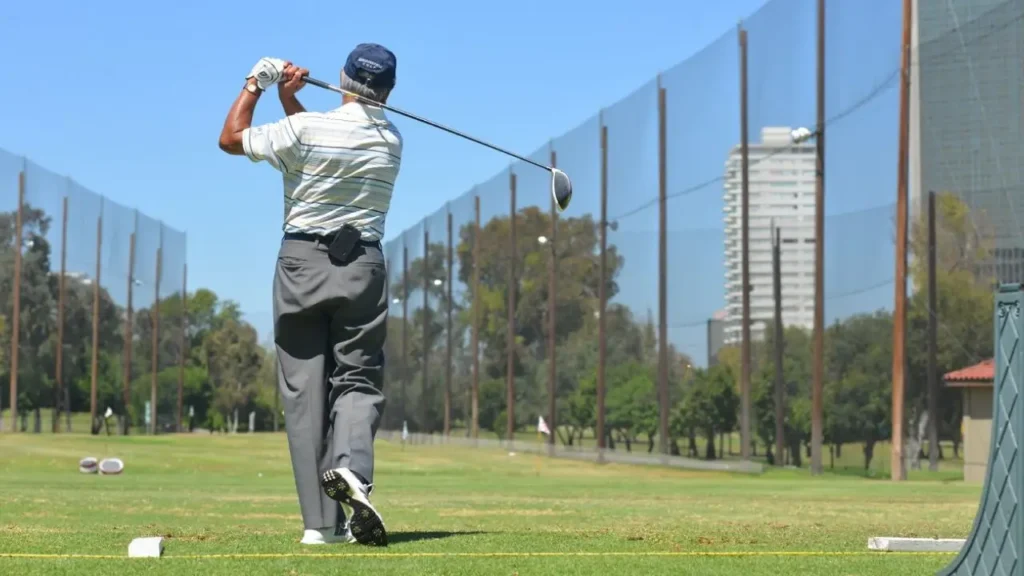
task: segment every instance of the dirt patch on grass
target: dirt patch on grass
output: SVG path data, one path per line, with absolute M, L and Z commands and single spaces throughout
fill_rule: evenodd
M 206 516 L 212 516 L 244 520 L 248 519 L 259 520 L 283 520 L 290 521 L 301 520 L 301 515 L 296 513 L 295 514 L 275 513 L 245 513 L 241 514 L 231 513 L 210 513 Z
M 217 495 L 214 500 L 225 502 L 297 502 L 297 496 L 263 495 Z
M 463 509 L 443 511 L 439 513 L 439 516 L 446 517 L 469 517 L 492 516 L 523 516 L 527 517 L 542 516 L 553 516 L 561 513 L 555 510 L 525 509 Z
M 10 524 L 0 527 L 0 534 L 18 535 L 33 534 L 62 534 L 73 533 L 73 530 L 58 528 L 31 526 L 25 526 Z

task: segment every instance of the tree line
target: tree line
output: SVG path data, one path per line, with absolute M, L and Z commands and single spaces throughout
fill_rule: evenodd
M 514 316 L 515 425 L 520 430 L 534 426 L 538 415 L 548 416 L 548 264 L 557 257 L 555 311 L 557 438 L 567 446 L 591 441 L 596 421 L 596 389 L 598 358 L 598 284 L 603 281 L 608 300 L 615 299 L 624 259 L 614 245 L 607 246 L 607 275 L 600 278 L 599 225 L 590 215 L 559 219 L 556 243 L 539 244 L 536 238 L 549 234 L 550 214 L 533 206 L 518 211 Z M 391 308 L 386 366 L 389 403 L 384 426 L 431 433 L 442 431 L 448 361 L 447 317 L 447 245 L 434 242 L 423 256 L 410 260 L 406 277 L 400 267 L 401 257 L 391 256 Z M 464 431 L 470 427 L 471 339 L 475 242 L 479 242 L 479 407 L 479 426 L 502 437 L 506 430 L 509 267 L 511 263 L 509 217 L 496 217 L 482 225 L 478 240 L 471 224 L 461 227 L 455 247 L 451 362 L 453 426 Z M 862 444 L 865 468 L 870 465 L 876 444 L 891 439 L 892 313 L 885 309 L 848 316 L 828 326 L 825 335 L 824 442 L 840 453 L 844 444 Z M 936 270 L 938 331 L 936 360 L 939 374 L 978 362 L 992 355 L 992 272 L 986 265 L 991 251 L 982 214 L 973 214 L 951 193 L 937 196 Z M 606 445 L 613 449 L 654 451 L 658 427 L 657 372 L 657 333 L 651 312 L 639 318 L 627 306 L 609 302 L 606 311 Z M 721 348 L 713 366 L 703 368 L 669 344 L 670 451 L 713 459 L 721 456 L 722 436 L 738 429 L 740 356 L 738 346 Z M 927 221 L 912 222 L 909 277 L 914 289 L 907 303 L 906 429 L 914 435 L 927 416 Z M 785 461 L 799 466 L 810 445 L 811 332 L 798 327 L 784 327 Z M 774 462 L 775 410 L 774 330 L 769 322 L 764 340 L 752 343 L 752 429 Z M 959 452 L 962 409 L 959 392 L 940 385 L 939 437 Z M 402 305 L 408 310 L 402 354 Z
M 220 299 L 212 290 L 200 289 L 189 294 L 184 308 L 180 292 L 162 296 L 159 302 L 160 328 L 157 343 L 157 431 L 173 431 L 176 423 L 180 366 L 184 359 L 184 427 L 234 431 L 248 426 L 247 413 L 256 411 L 259 430 L 271 429 L 277 404 L 274 355 L 259 344 L 256 329 L 244 320 L 240 307 L 233 301 Z M 54 254 L 47 238 L 52 218 L 42 210 L 26 205 L 23 210 L 18 377 L 18 406 L 22 430 L 41 429 L 45 410 L 55 408 L 59 389 L 56 368 L 60 273 L 53 271 Z M 126 406 L 123 395 L 127 304 L 115 303 L 107 289 L 101 286 L 98 312 L 97 413 L 102 415 L 108 406 L 118 418 L 127 418 L 134 428 L 143 429 L 153 372 L 153 317 L 151 307 L 136 308 L 132 311 L 130 400 Z M 65 278 L 62 375 L 67 394 L 60 401 L 62 411 L 89 412 L 92 376 L 92 333 L 94 286 L 91 279 L 68 274 Z M 10 394 L 11 348 L 15 250 L 17 245 L 16 212 L 0 213 L 0 367 L 0 397 L 6 405 Z M 103 283 L 128 281 L 120 277 Z M 99 432 L 98 422 L 93 423 L 93 432 Z
M 479 242 L 479 424 L 482 429 L 505 435 L 508 325 L 509 218 L 488 220 L 476 239 L 472 225 L 461 227 L 455 247 L 451 360 L 447 349 L 447 245 L 432 243 L 425 256 L 410 260 L 406 279 L 392 257 L 385 386 L 389 402 L 382 426 L 430 433 L 443 430 L 446 376 L 452 374 L 451 416 L 454 428 L 465 430 L 470 426 L 471 338 L 475 242 Z M 514 363 L 516 430 L 530 429 L 548 408 L 548 264 L 557 258 L 555 312 L 557 439 L 568 446 L 594 441 L 598 355 L 599 281 L 610 301 L 616 297 L 624 258 L 613 244 L 607 247 L 607 276 L 600 278 L 599 226 L 590 215 L 559 219 L 557 241 L 541 244 L 536 239 L 549 233 L 551 215 L 532 206 L 517 213 Z M 246 429 L 248 412 L 257 412 L 257 430 L 273 429 L 279 409 L 274 353 L 261 346 L 237 304 L 204 288 L 189 294 L 185 310 L 179 293 L 167 295 L 159 303 L 161 328 L 157 345 L 158 431 L 174 430 L 180 358 L 184 355 L 185 426 L 221 430 Z M 876 444 L 890 439 L 892 315 L 881 310 L 847 317 L 828 326 L 825 336 L 825 441 L 839 451 L 844 444 L 860 443 L 868 467 Z M 937 201 L 938 368 L 940 374 L 991 357 L 992 273 L 985 265 L 991 250 L 981 216 L 947 193 Z M 657 332 L 651 311 L 639 318 L 629 307 L 610 302 L 606 309 L 606 444 L 610 449 L 654 452 L 658 427 Z M 19 410 L 40 422 L 42 410 L 54 407 L 59 275 L 52 272 L 51 248 L 46 239 L 51 217 L 27 205 L 23 211 L 19 376 Z M 669 345 L 670 451 L 708 459 L 721 457 L 724 436 L 738 428 L 740 354 L 737 347 L 722 348 L 713 366 L 703 368 Z M 140 427 L 152 380 L 152 317 L 148 308 L 133 310 L 131 399 L 123 402 L 125 309 L 101 288 L 99 313 L 98 412 L 110 408 Z M 907 305 L 907 430 L 914 432 L 926 416 L 927 228 L 923 220 L 912 227 L 910 278 L 915 290 Z M 73 411 L 88 412 L 91 378 L 93 286 L 87 279 L 66 277 L 63 377 Z M 811 334 L 797 327 L 784 328 L 785 460 L 800 465 L 810 441 Z M 769 325 L 764 341 L 754 342 L 752 378 L 753 430 L 771 460 L 775 433 L 774 332 Z M 0 397 L 7 400 L 9 389 L 15 214 L 0 214 Z M 960 449 L 961 395 L 941 386 L 938 420 L 940 437 Z M 402 304 L 409 309 L 408 323 L 401 316 Z M 186 326 L 183 350 L 180 328 Z

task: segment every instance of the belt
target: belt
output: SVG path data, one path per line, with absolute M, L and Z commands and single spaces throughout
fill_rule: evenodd
M 335 234 L 324 234 L 302 233 L 289 232 L 284 234 L 284 239 L 320 243 L 330 245 L 334 238 Z M 360 239 L 356 244 L 371 247 L 381 247 L 380 240 L 364 240 Z

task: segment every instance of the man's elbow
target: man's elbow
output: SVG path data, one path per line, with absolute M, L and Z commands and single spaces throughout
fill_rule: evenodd
M 220 135 L 219 142 L 219 148 L 226 153 L 233 155 L 240 155 L 244 154 L 244 147 L 243 149 L 241 134 L 237 133 L 229 133 L 225 132 Z

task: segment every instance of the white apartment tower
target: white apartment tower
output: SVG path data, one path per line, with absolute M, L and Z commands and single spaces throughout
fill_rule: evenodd
M 792 143 L 790 127 L 763 127 L 760 143 L 749 142 L 749 253 L 751 340 L 756 341 L 763 339 L 766 326 L 774 317 L 774 302 L 772 268 L 772 227 L 778 228 L 782 239 L 781 250 L 782 316 L 785 326 L 813 327 L 814 287 L 815 147 L 813 139 L 797 145 Z M 742 248 L 741 205 L 742 177 L 741 148 L 738 144 L 731 151 L 726 164 L 724 194 L 726 309 L 725 344 L 737 344 L 741 342 L 742 300 Z

